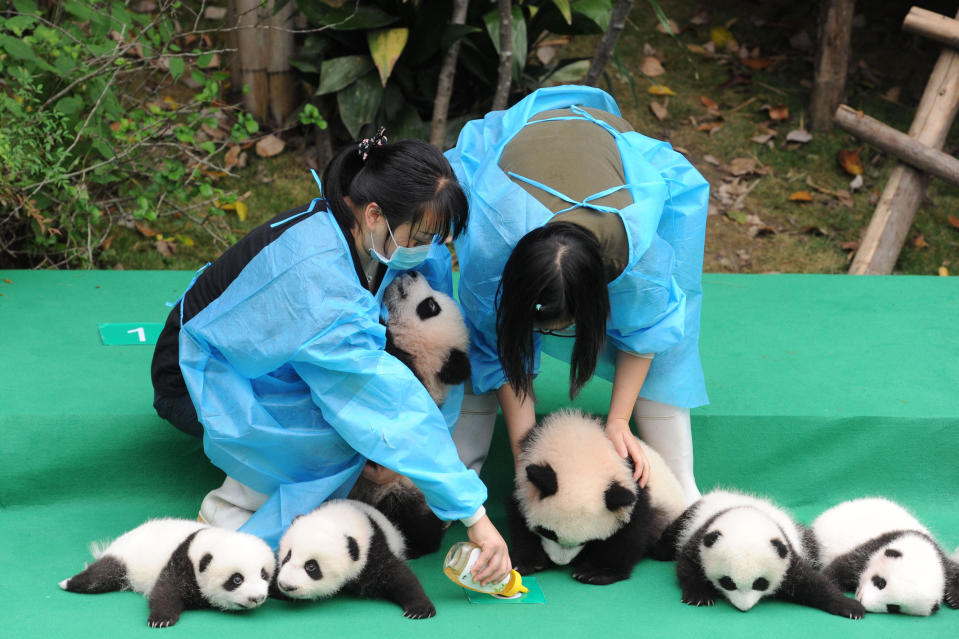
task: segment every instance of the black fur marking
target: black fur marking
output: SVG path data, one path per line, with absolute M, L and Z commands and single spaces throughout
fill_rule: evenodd
M 449 353 L 446 360 L 437 375 L 437 379 L 444 384 L 451 385 L 463 383 L 470 376 L 471 370 L 469 359 L 466 353 L 460 349 L 454 348 Z
M 347 545 L 349 554 L 351 558 L 354 562 L 359 560 L 360 556 L 360 550 L 359 545 L 355 538 L 351 536 L 347 536 Z
M 753 582 L 752 589 L 758 591 L 765 591 L 769 588 L 770 584 L 768 580 L 764 578 L 760 577 Z
M 860 576 L 864 571 L 867 562 L 880 549 L 906 533 L 906 531 L 893 531 L 872 539 L 835 559 L 823 569 L 823 574 L 843 591 L 850 592 L 854 591 L 858 588 Z
M 885 556 L 892 558 L 898 558 L 902 557 L 902 553 L 895 549 L 889 548 L 885 550 Z
M 533 532 L 540 536 L 558 543 L 558 538 L 555 532 L 544 527 L 540 526 L 536 526 L 533 530 Z
M 770 539 L 771 544 L 776 550 L 780 558 L 785 558 L 789 552 L 788 548 L 784 542 L 778 538 Z
M 612 482 L 605 492 L 604 496 L 606 508 L 611 511 L 615 511 L 625 507 L 630 506 L 635 502 L 636 498 L 635 494 L 617 482 Z
M 183 541 L 173 553 L 169 561 L 161 572 L 149 596 L 149 605 L 150 611 L 148 622 L 151 627 L 167 627 L 175 624 L 184 610 L 191 609 L 210 608 L 210 604 L 203 596 L 198 585 L 192 562 L 189 556 L 189 547 L 198 532 L 194 532 Z
M 395 343 L 393 335 L 389 329 L 386 330 L 386 338 L 385 351 L 395 357 L 412 371 L 422 384 L 424 380 L 420 377 L 414 364 L 414 358 L 410 353 L 399 347 Z
M 553 468 L 548 464 L 532 464 L 526 467 L 526 475 L 529 480 L 540 492 L 540 499 L 548 497 L 556 493 L 558 489 L 557 477 Z
M 940 605 L 939 603 L 935 603 L 932 608 L 930 614 L 934 614 L 935 613 L 940 609 Z
M 529 529 L 521 512 L 515 495 L 511 495 L 506 506 L 506 513 L 511 537 L 509 545 L 511 562 L 514 568 L 522 575 L 529 575 L 543 570 L 553 565 L 542 546 L 541 540 L 534 532 Z
M 397 528 L 402 534 L 406 542 L 408 559 L 412 559 L 435 552 L 440 548 L 444 534 L 451 524 L 439 519 L 429 508 L 422 493 L 417 490 L 408 490 L 402 486 L 396 490 L 388 492 L 372 505 L 385 515 Z M 374 500 L 356 496 L 360 500 L 369 503 Z M 364 482 L 368 481 L 362 478 L 357 482 Z
M 212 554 L 206 553 L 201 559 L 198 565 L 198 572 L 204 572 L 211 562 L 213 558 Z
M 723 534 L 719 531 L 713 531 L 703 536 L 702 542 L 705 547 L 712 547 L 718 539 Z
M 872 584 L 879 590 L 883 590 L 886 587 L 887 583 L 885 579 L 878 575 L 874 575 L 871 579 Z
M 231 592 L 235 590 L 242 585 L 245 579 L 243 575 L 239 573 L 234 573 L 222 586 L 225 591 Z
M 292 556 L 292 550 L 290 550 L 284 558 L 280 564 L 281 567 L 290 561 Z
M 436 612 L 433 604 L 425 593 L 419 581 L 410 568 L 390 551 L 385 535 L 377 523 L 371 519 L 370 523 L 375 531 L 370 541 L 366 562 L 360 574 L 344 587 L 347 591 L 363 597 L 372 598 L 385 598 L 401 606 L 405 617 L 413 619 L 421 619 L 435 616 Z
M 719 581 L 719 585 L 724 589 L 728 591 L 736 591 L 737 587 L 734 581 L 728 576 L 723 576 Z
M 680 534 L 687 527 L 688 523 L 695 515 L 698 509 L 698 501 L 685 510 L 682 514 L 666 527 L 654 546 L 651 556 L 655 559 L 663 561 L 669 561 L 675 559 L 679 549 L 677 545 Z
M 901 606 L 894 604 L 887 604 L 887 612 L 891 614 L 901 614 Z
M 835 615 L 855 619 L 862 619 L 865 615 L 865 610 L 861 603 L 844 595 L 824 574 L 817 571 L 810 562 L 793 554 L 791 563 L 786 575 L 776 594 L 777 598 L 799 604 L 816 608 Z
M 317 581 L 323 578 L 323 574 L 321 569 L 317 561 L 313 559 L 311 559 L 304 564 L 304 570 L 307 574 L 312 580 Z
M 441 311 L 441 307 L 436 301 L 434 297 L 430 296 L 421 301 L 416 308 L 416 313 L 421 320 L 425 320 L 439 315 Z
M 126 578 L 126 566 L 122 561 L 109 555 L 101 556 L 101 557 L 82 571 L 69 579 L 65 585 L 65 589 L 71 592 L 89 594 L 98 594 L 122 590 L 129 590 L 130 586 Z

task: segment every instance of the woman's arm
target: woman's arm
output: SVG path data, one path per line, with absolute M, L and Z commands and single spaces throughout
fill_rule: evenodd
M 496 395 L 503 413 L 506 424 L 515 466 L 518 460 L 520 451 L 520 443 L 535 424 L 535 398 L 531 393 L 521 398 L 507 382 L 496 390 Z
M 634 477 L 642 487 L 648 480 L 648 465 L 645 454 L 630 429 L 629 420 L 650 366 L 651 359 L 620 350 L 617 356 L 611 400 L 605 431 L 608 438 L 612 441 L 621 457 L 631 457 L 634 463 Z

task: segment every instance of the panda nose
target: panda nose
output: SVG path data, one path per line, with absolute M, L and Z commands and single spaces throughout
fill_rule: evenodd
M 286 592 L 295 592 L 298 588 L 297 586 L 289 585 L 283 583 L 279 583 L 278 586 L 281 591 Z
M 253 606 L 258 606 L 264 602 L 267 596 L 263 595 L 259 595 L 257 596 L 252 596 L 248 598 L 248 602 Z

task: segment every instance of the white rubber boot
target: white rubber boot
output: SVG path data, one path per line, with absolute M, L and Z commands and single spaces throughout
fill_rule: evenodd
M 252 515 L 256 510 L 266 502 L 269 496 L 253 490 L 230 477 L 226 477 L 224 483 L 218 488 L 208 493 L 201 503 L 198 520 L 213 526 L 234 530 L 239 529 Z
M 460 415 L 456 423 L 453 434 L 453 440 L 460 458 L 467 467 L 479 474 L 488 455 L 493 434 L 499 406 L 498 401 L 493 393 L 478 395 L 473 394 L 471 386 L 468 381 Z
M 689 409 L 681 408 L 640 398 L 635 405 L 633 416 L 638 428 L 640 438 L 660 453 L 679 481 L 688 505 L 699 499 L 701 495 L 696 483 L 694 472 L 694 458 Z

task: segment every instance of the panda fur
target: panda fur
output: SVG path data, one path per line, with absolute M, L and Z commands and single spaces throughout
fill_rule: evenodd
M 137 591 L 148 598 L 150 611 L 147 624 L 155 628 L 171 626 L 177 622 L 182 612 L 187 609 L 214 608 L 224 610 L 254 609 L 266 600 L 275 565 L 274 553 L 263 540 L 252 535 L 209 526 L 192 520 L 165 518 L 151 520 L 122 535 L 103 549 L 99 543 L 91 546 L 95 561 L 78 574 L 61 582 L 59 587 L 71 592 L 94 594 L 123 590 Z
M 549 415 L 532 429 L 521 443 L 515 491 L 507 505 L 511 534 L 511 560 L 520 574 L 529 574 L 557 565 L 572 564 L 572 577 L 584 583 L 601 585 L 627 579 L 636 563 L 647 555 L 664 529 L 684 511 L 685 503 L 681 486 L 660 455 L 640 441 L 650 465 L 649 481 L 644 489 L 634 482 L 632 460 L 621 458 L 606 435 L 601 422 L 578 411 L 564 410 Z
M 817 608 L 836 615 L 861 620 L 865 612 L 859 602 L 847 597 L 824 576 L 815 569 L 816 549 L 811 533 L 783 510 L 768 500 L 732 491 L 715 490 L 704 495 L 667 529 L 660 541 L 661 547 L 669 547 L 677 556 L 677 575 L 684 603 L 696 606 L 712 606 L 720 593 L 739 610 L 748 611 L 762 598 L 771 597 Z
M 943 601 L 951 608 L 959 608 L 959 564 L 945 554 L 927 529 L 902 506 L 885 498 L 863 498 L 840 503 L 821 514 L 813 523 L 812 529 L 820 548 L 824 574 L 843 590 L 855 592 L 857 598 L 869 612 L 891 612 L 924 616 L 935 612 Z
M 368 504 L 347 499 L 328 501 L 312 512 L 295 518 L 280 540 L 278 554 L 280 562 L 275 581 L 276 591 L 285 598 L 312 600 L 330 597 L 342 591 L 370 598 L 384 598 L 401 605 L 405 618 L 420 619 L 435 616 L 435 609 L 412 570 L 405 564 L 405 545 L 402 535 L 384 515 Z
M 411 369 L 438 405 L 444 404 L 451 385 L 463 383 L 470 375 L 470 367 L 467 353 L 469 344 L 468 333 L 459 308 L 452 298 L 433 289 L 422 274 L 411 271 L 397 276 L 384 292 L 384 301 L 389 315 L 386 327 L 386 351 L 396 357 Z M 381 485 L 360 477 L 348 497 L 372 505 L 385 514 L 401 531 L 406 541 L 408 558 L 414 558 L 437 551 L 451 523 L 439 519 L 429 508 L 421 491 L 405 476 Z

